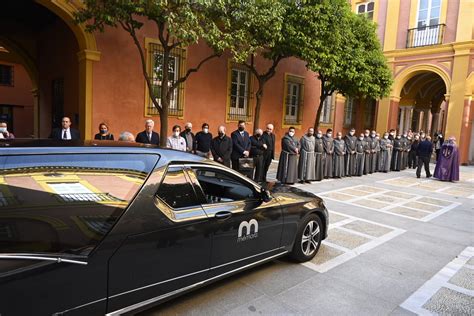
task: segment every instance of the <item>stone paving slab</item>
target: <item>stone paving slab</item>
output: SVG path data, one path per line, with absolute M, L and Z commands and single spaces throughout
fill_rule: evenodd
M 334 215 L 337 219 L 329 226 L 328 238 L 322 242 L 321 249 L 317 256 L 310 261 L 302 264 L 304 266 L 316 271 L 323 273 L 328 271 L 396 237 L 405 232 L 405 230 L 343 214 L 330 210 L 330 219 Z
M 358 207 L 363 207 L 375 211 L 408 218 L 424 222 L 429 221 L 438 216 L 453 209 L 462 203 L 448 201 L 431 197 L 427 198 L 426 196 L 419 194 L 415 194 L 380 188 L 364 185 L 360 185 L 349 188 L 343 188 L 319 193 L 320 196 L 327 199 L 330 199 Z M 368 192 L 364 195 L 356 194 L 361 190 Z M 344 199 L 338 198 L 339 194 L 344 194 Z M 352 199 L 347 198 L 348 194 L 352 196 Z
M 474 247 L 467 247 L 463 252 L 448 264 L 400 305 L 401 307 L 418 314 L 431 315 L 444 314 L 455 315 L 473 315 L 474 309 L 474 290 L 472 290 L 472 271 L 467 271 L 474 269 L 474 267 L 466 264 L 474 257 Z

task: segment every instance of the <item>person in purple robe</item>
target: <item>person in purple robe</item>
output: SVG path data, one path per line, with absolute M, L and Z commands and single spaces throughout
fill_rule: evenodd
M 435 169 L 434 173 L 434 177 L 442 181 L 449 181 L 453 182 L 455 181 L 459 181 L 459 164 L 460 166 L 459 154 L 455 139 L 454 137 L 450 137 L 448 141 L 443 143 L 441 150 Z

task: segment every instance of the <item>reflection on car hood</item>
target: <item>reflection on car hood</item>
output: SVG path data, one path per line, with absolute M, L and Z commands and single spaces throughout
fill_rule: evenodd
M 310 192 L 302 190 L 302 189 L 295 187 L 279 183 L 270 182 L 264 187 L 271 192 L 274 197 L 279 197 L 292 198 L 300 201 L 298 202 L 312 201 L 316 200 L 320 203 L 322 203 L 322 199 L 316 195 Z

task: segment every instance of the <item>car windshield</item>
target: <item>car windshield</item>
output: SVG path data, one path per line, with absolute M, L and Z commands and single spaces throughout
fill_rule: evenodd
M 0 156 L 0 253 L 57 253 L 85 255 L 89 254 L 108 232 L 139 190 L 159 158 L 157 155 L 113 154 L 49 154 L 42 155 Z

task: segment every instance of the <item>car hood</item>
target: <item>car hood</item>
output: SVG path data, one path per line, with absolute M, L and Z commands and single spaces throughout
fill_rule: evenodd
M 264 187 L 271 192 L 272 196 L 279 199 L 280 202 L 285 201 L 288 203 L 304 203 L 311 202 L 315 204 L 314 207 L 319 207 L 323 205 L 323 200 L 316 195 L 310 192 L 301 189 L 297 187 L 287 185 L 273 182 L 270 182 Z

